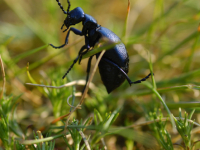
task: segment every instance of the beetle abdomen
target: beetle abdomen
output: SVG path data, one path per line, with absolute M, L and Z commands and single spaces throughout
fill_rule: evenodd
M 102 58 L 98 66 L 99 68 L 99 73 L 100 71 L 101 78 L 106 88 L 108 93 L 112 92 L 112 91 L 118 87 L 124 82 L 125 78 L 124 74 L 114 65 L 110 63 L 105 61 L 104 58 Z M 122 68 L 127 74 L 128 70 L 128 66 L 126 66 L 123 68 L 127 68 L 125 70 Z M 128 65 L 128 63 L 126 64 Z

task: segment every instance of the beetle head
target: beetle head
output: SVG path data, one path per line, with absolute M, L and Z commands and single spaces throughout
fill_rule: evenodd
M 79 23 L 84 20 L 84 10 L 83 12 L 82 8 L 78 7 L 70 11 L 67 15 L 66 19 L 64 21 L 65 26 L 68 28 L 72 25 L 74 25 L 78 23 Z

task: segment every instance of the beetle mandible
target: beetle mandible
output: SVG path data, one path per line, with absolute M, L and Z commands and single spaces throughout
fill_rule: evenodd
M 126 79 L 130 85 L 140 83 L 150 77 L 151 73 L 144 78 L 140 80 L 133 82 L 130 79 L 127 75 L 129 68 L 129 57 L 124 44 L 123 44 L 118 36 L 114 33 L 108 29 L 104 27 L 101 27 L 93 17 L 87 14 L 86 15 L 82 9 L 83 8 L 78 7 L 70 11 L 69 12 L 70 8 L 71 5 L 69 0 L 67 0 L 68 4 L 68 8 L 66 12 L 63 8 L 63 7 L 59 1 L 60 0 L 56 0 L 61 9 L 67 16 L 61 28 L 61 31 L 65 25 L 67 27 L 66 28 L 63 32 L 67 31 L 69 28 L 69 30 L 66 36 L 65 42 L 63 45 L 59 46 L 55 46 L 51 44 L 50 45 L 54 48 L 61 48 L 68 44 L 68 39 L 70 32 L 71 31 L 75 33 L 77 35 L 84 36 L 85 38 L 85 45 L 82 46 L 79 52 L 77 57 L 74 61 L 73 63 L 63 77 L 64 78 L 69 72 L 77 61 L 81 62 L 82 56 L 88 52 L 90 48 L 92 48 L 98 43 L 101 38 L 106 38 L 110 40 L 111 42 L 115 42 L 119 43 L 112 48 L 106 51 L 100 61 L 98 66 L 101 78 L 106 88 L 108 93 L 112 92 L 115 89 L 121 85 L 125 80 Z M 94 55 L 89 58 L 87 66 L 87 71 L 86 84 L 87 84 L 89 76 L 89 74 L 91 66 L 91 62 Z M 71 26 L 80 23 L 81 21 L 83 26 L 82 31 L 81 31 L 75 28 L 69 26 Z M 100 54 L 101 53 L 96 53 L 96 57 L 97 59 Z

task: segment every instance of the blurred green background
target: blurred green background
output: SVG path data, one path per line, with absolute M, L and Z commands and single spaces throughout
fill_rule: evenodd
M 199 35 L 200 29 L 199 25 L 200 21 L 200 0 L 147 0 L 130 0 L 130 11 L 127 23 L 126 22 L 128 0 L 71 0 L 71 10 L 76 7 L 81 7 L 85 13 L 94 17 L 100 25 L 109 29 L 118 35 L 125 44 L 130 58 L 130 63 L 129 76 L 132 81 L 145 77 L 149 72 L 149 54 L 151 54 L 155 82 L 159 92 L 174 116 L 177 116 L 179 107 L 188 112 L 195 108 L 194 120 L 199 124 L 199 103 L 200 95 L 199 91 L 200 73 L 200 44 Z M 29 62 L 29 72 L 36 83 L 40 84 L 60 86 L 68 82 L 81 79 L 85 80 L 86 76 L 87 59 L 83 60 L 80 65 L 76 64 L 70 72 L 64 81 L 62 77 L 74 60 L 84 42 L 83 38 L 71 33 L 69 39 L 69 45 L 60 50 L 51 48 L 48 44 L 51 43 L 57 46 L 63 44 L 66 36 L 60 29 L 66 16 L 61 11 L 55 0 L 16 0 L 0 0 L 0 54 L 3 60 L 6 78 L 6 87 L 4 93 L 4 97 L 15 97 L 20 96 L 15 104 L 17 104 L 15 115 L 15 119 L 23 132 L 27 132 L 28 125 L 34 126 L 35 130 L 48 126 L 53 119 L 68 113 L 70 109 L 66 102 L 67 99 L 75 89 L 77 93 L 83 90 L 83 86 L 67 87 L 59 90 L 39 88 L 27 85 L 25 84 L 31 82 L 27 75 L 26 68 Z M 73 116 L 78 119 L 86 119 L 96 109 L 103 115 L 120 107 L 119 115 L 114 125 L 119 127 L 126 126 L 150 119 L 147 114 L 156 110 L 154 108 L 160 108 L 164 116 L 167 116 L 166 111 L 147 84 L 153 84 L 149 78 L 145 83 L 129 86 L 127 80 L 117 89 L 108 95 L 101 81 L 98 69 L 92 82 L 96 88 L 90 90 L 81 110 L 76 111 Z M 146 149 L 148 146 L 134 138 L 123 136 L 111 135 L 106 137 L 105 141 L 109 149 Z M 138 131 L 147 132 L 157 139 L 151 127 L 144 125 L 139 127 Z M 168 130 L 172 136 L 172 143 L 176 143 L 178 140 L 173 139 L 174 135 L 177 139 L 177 133 L 173 132 L 169 122 Z M 60 0 L 65 10 L 67 9 L 67 0 Z M 78 29 L 82 29 L 81 23 L 74 26 Z M 1 73 L 0 85 L 3 85 L 3 78 Z M 193 140 L 199 140 L 200 136 L 194 136 Z M 75 102 L 77 105 L 80 98 L 78 97 Z M 63 147 L 58 144 L 55 148 Z M 92 65 L 97 61 L 94 58 Z

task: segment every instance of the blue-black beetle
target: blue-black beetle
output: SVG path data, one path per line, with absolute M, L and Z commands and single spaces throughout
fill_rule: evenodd
M 100 61 L 99 65 L 98 65 L 101 78 L 109 94 L 111 92 L 118 87 L 123 83 L 126 78 L 130 85 L 140 83 L 150 77 L 151 74 L 140 80 L 138 80 L 134 82 L 131 81 L 127 75 L 129 68 L 129 57 L 124 44 L 123 44 L 118 36 L 107 28 L 101 27 L 93 17 L 87 14 L 86 15 L 82 9 L 83 8 L 78 7 L 70 11 L 70 4 L 69 0 L 68 1 L 68 7 L 67 11 L 65 11 L 59 1 L 60 0 L 56 0 L 61 9 L 67 16 L 61 28 L 62 30 L 65 25 L 67 29 L 62 32 L 66 32 L 69 28 L 69 30 L 66 37 L 65 42 L 63 45 L 57 47 L 51 44 L 50 45 L 54 48 L 61 48 L 67 45 L 70 31 L 74 32 L 77 35 L 84 36 L 85 38 L 85 45 L 81 48 L 77 57 L 74 61 L 73 63 L 63 77 L 64 78 L 68 73 L 76 62 L 79 61 L 79 64 L 83 55 L 88 52 L 90 48 L 92 48 L 98 43 L 101 38 L 106 38 L 110 40 L 111 42 L 115 42 L 119 43 L 112 48 L 106 51 Z M 91 65 L 91 61 L 93 56 L 91 56 L 88 61 L 87 70 L 87 74 L 86 83 L 87 83 L 89 75 Z M 80 23 L 81 21 L 83 25 L 82 31 L 78 30 L 77 29 L 72 27 L 70 28 L 70 26 Z M 95 55 L 98 59 L 99 53 Z

